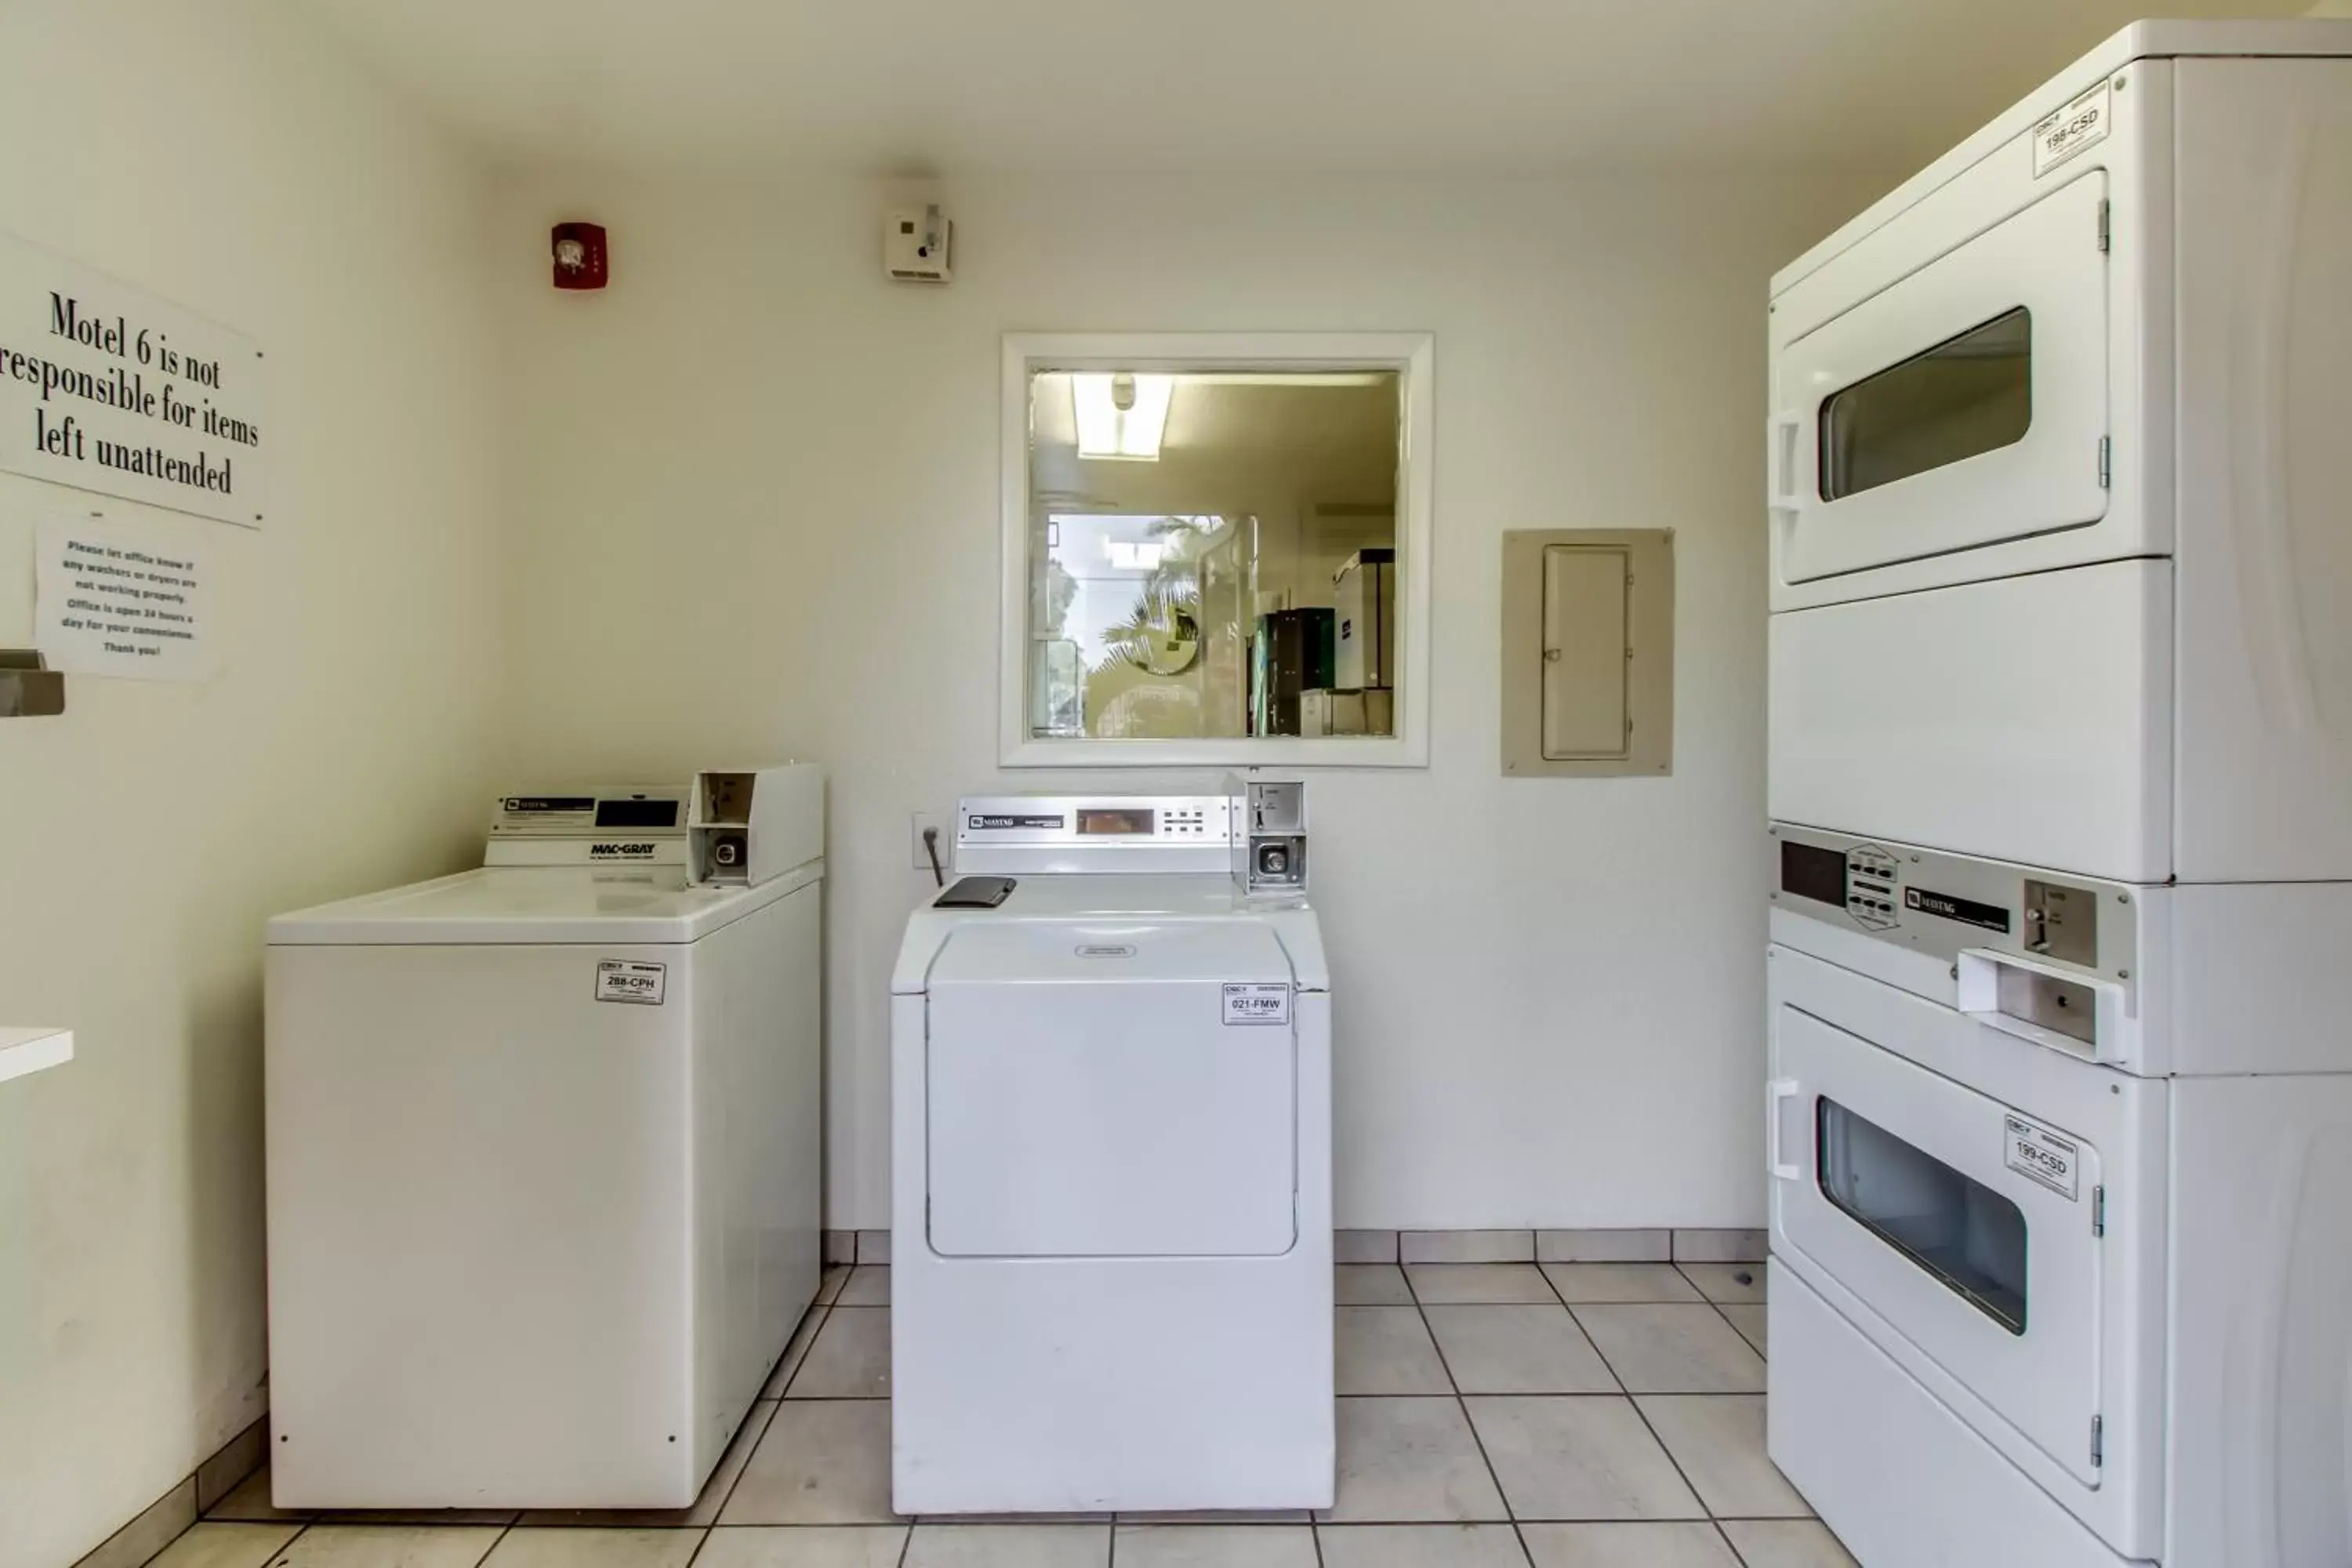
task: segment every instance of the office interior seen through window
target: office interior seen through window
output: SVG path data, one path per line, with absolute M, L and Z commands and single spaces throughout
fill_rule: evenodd
M 1189 370 L 1181 373 L 1034 371 L 1029 380 L 1030 611 L 1029 732 L 1033 740 L 1380 736 L 1395 734 L 1399 652 L 1397 515 L 1402 376 L 1387 367 L 1335 371 Z

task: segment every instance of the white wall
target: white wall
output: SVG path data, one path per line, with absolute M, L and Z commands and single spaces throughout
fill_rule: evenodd
M 226 671 L 206 687 L 73 679 L 63 718 L 0 721 L 0 1022 L 73 1026 L 79 1060 L 0 1088 L 0 1566 L 58 1568 L 153 1501 L 265 1406 L 258 985 L 261 923 L 271 911 L 450 868 L 478 849 L 502 658 L 480 182 L 467 159 L 268 0 L 80 0 L 0 7 L 0 224 L 251 333 L 270 354 L 268 531 L 205 524 L 224 569 Z M 32 522 L 93 504 L 75 492 L 0 477 L 0 647 L 30 640 Z
M 1318 773 L 1311 785 L 1318 889 L 1338 980 L 1339 1223 L 1354 1227 L 1759 1223 L 1764 548 L 1759 454 L 1765 284 L 1770 270 L 1861 206 L 1885 182 L 1708 181 L 1496 184 L 1139 179 L 966 181 L 947 192 L 958 226 L 955 283 L 942 290 L 887 283 L 877 269 L 882 191 L 853 182 L 693 188 L 580 176 L 524 179 L 504 192 L 500 223 L 510 427 L 511 779 L 678 777 L 696 765 L 784 752 L 831 769 L 830 1225 L 887 1224 L 886 977 L 905 910 L 929 885 L 911 869 L 908 816 L 981 789 L 1069 787 L 1075 776 L 996 769 L 997 339 L 1004 330 L 1430 329 L 1437 339 L 1433 761 L 1427 770 Z M 1668 781 L 1510 781 L 1497 776 L 1499 532 L 1576 525 L 1680 531 L 1676 774 Z M 544 225 L 585 216 L 612 226 L 615 284 L 604 297 L 559 297 L 544 284 Z

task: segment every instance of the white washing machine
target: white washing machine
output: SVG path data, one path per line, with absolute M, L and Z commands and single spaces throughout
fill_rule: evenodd
M 483 868 L 273 919 L 268 933 L 266 1077 L 273 1489 L 278 1505 L 308 1508 L 670 1508 L 692 1503 L 814 1293 L 820 1267 L 822 775 L 806 766 L 701 777 L 695 785 L 508 797 L 498 806 Z
M 896 1510 L 914 1513 L 1300 1509 L 1329 1506 L 1335 1489 L 1329 1085 L 1329 985 L 1316 915 L 1303 899 L 1304 820 L 1298 785 L 1286 785 L 1271 821 L 1253 794 L 1180 797 L 1006 797 L 962 802 L 956 837 L 957 887 L 911 915 L 893 979 L 893 1481 Z M 978 871 L 1013 883 L 995 906 L 951 907 L 959 889 L 992 890 Z M 1261 872 L 1290 889 L 1269 900 L 1243 885 Z

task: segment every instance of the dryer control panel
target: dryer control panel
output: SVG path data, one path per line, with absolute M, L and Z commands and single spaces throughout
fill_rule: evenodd
M 2001 952 L 2129 983 L 2137 968 L 2138 906 L 2130 886 L 1987 859 L 1949 854 L 1787 825 L 1771 827 L 1770 896 L 1774 906 L 1954 962 L 1969 949 Z

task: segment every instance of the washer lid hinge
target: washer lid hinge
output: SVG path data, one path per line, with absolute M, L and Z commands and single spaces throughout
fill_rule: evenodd
M 2104 489 L 2111 487 L 2111 473 L 2112 440 L 2110 437 L 2103 436 L 2098 444 L 2097 475 L 2099 487 Z
M 2111 201 L 2104 197 L 2099 204 L 2097 211 L 2097 247 L 2101 253 L 2110 252 L 2111 245 Z
M 2105 1188 L 2103 1184 L 2095 1186 L 2091 1205 L 2092 1232 L 2095 1237 L 2104 1237 L 2106 1228 L 2105 1200 Z
M 2092 1418 L 2091 1428 L 2090 1462 L 2094 1468 L 2103 1467 L 2104 1450 L 2103 1416 L 2095 1415 Z

